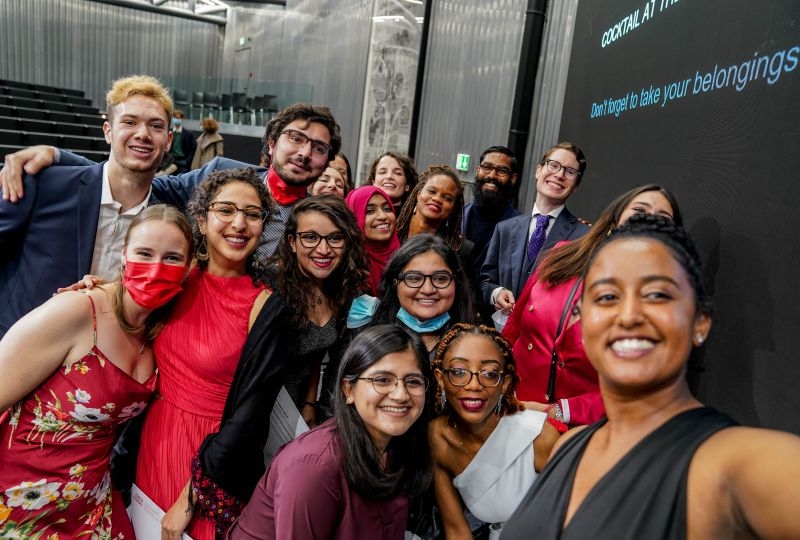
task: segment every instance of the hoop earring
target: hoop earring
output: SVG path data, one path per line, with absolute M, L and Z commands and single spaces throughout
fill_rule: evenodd
M 201 241 L 200 245 L 197 250 L 196 255 L 196 259 L 199 261 L 207 261 L 209 258 L 208 248 L 207 248 L 205 236 L 204 236 Z
M 495 409 L 495 413 L 498 417 L 502 415 L 503 407 L 503 395 L 501 395 L 500 398 L 497 403 Z

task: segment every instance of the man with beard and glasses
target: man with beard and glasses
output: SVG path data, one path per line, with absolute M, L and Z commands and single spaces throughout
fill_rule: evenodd
M 307 104 L 294 104 L 280 111 L 267 125 L 263 140 L 262 159 L 267 167 L 258 167 L 218 156 L 201 168 L 176 176 L 160 176 L 153 181 L 151 203 L 160 202 L 175 205 L 184 211 L 197 185 L 212 171 L 253 166 L 264 180 L 277 204 L 277 211 L 267 218 L 258 249 L 259 258 L 265 260 L 274 253 L 288 217 L 295 203 L 305 196 L 307 186 L 316 180 L 342 147 L 340 129 L 329 108 Z M 35 146 L 6 156 L 4 169 L 0 172 L 0 183 L 5 201 L 16 202 L 22 197 L 22 171 L 33 174 L 54 163 L 61 165 L 92 165 L 91 161 L 66 151 L 61 151 L 49 146 Z
M 489 242 L 497 224 L 520 214 L 511 204 L 517 179 L 517 158 L 509 148 L 502 146 L 491 146 L 482 152 L 476 171 L 473 187 L 473 202 L 466 205 L 462 225 L 462 233 L 464 237 L 474 242 L 477 248 L 474 260 L 474 271 L 477 276 L 486 257 Z

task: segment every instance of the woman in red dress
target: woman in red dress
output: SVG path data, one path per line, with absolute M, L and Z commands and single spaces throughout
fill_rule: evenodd
M 123 272 L 118 281 L 83 292 L 69 292 L 56 296 L 18 321 L 0 342 L 0 370 L 4 378 L 0 396 L 0 538 L 75 538 L 83 535 L 104 538 L 133 538 L 132 529 L 120 496 L 110 486 L 109 459 L 119 426 L 143 411 L 155 386 L 155 367 L 151 343 L 169 312 L 169 300 L 179 292 L 190 260 L 192 237 L 189 224 L 180 212 L 163 204 L 147 208 L 132 221 L 125 238 Z

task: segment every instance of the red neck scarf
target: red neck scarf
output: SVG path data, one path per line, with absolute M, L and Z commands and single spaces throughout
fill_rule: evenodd
M 266 177 L 266 181 L 271 194 L 280 206 L 287 206 L 306 196 L 306 186 L 296 186 L 287 184 L 271 166 Z
M 401 245 L 395 230 L 389 240 L 381 242 L 368 239 L 364 233 L 367 203 L 376 192 L 384 197 L 394 213 L 394 207 L 390 199 L 383 190 L 372 185 L 367 185 L 351 191 L 346 198 L 346 203 L 350 209 L 356 216 L 358 225 L 364 237 L 364 246 L 370 260 L 370 272 L 368 278 L 368 285 L 372 295 L 377 297 L 381 275 L 391 256 Z

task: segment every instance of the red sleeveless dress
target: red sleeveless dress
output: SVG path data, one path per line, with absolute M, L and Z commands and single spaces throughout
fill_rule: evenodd
M 170 509 L 191 477 L 191 461 L 205 437 L 218 429 L 225 403 L 247 335 L 249 318 L 255 300 L 264 287 L 254 287 L 251 277 L 218 277 L 195 267 L 189 275 L 169 321 L 156 339 L 154 349 L 159 370 L 159 379 L 157 395 L 147 412 L 143 428 L 135 482 L 164 512 Z M 214 540 L 214 522 L 196 513 L 186 532 L 196 540 Z
M 94 336 L 92 349 L 79 361 L 62 367 L 8 411 L 0 417 L 0 538 L 84 538 L 133 539 L 133 531 L 121 498 L 110 486 L 109 459 L 119 426 L 143 411 L 155 386 L 156 373 L 142 385 L 110 361 L 97 347 L 97 327 L 94 301 L 89 297 L 92 308 Z

